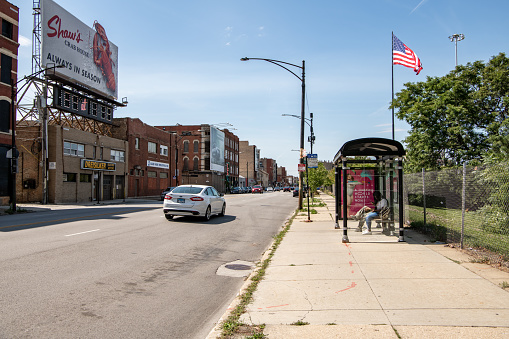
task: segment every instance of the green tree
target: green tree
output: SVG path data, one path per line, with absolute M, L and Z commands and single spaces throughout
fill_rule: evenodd
M 406 169 L 414 173 L 424 168 L 428 170 L 444 167 L 454 167 L 465 163 L 474 163 L 482 161 L 484 156 L 491 151 L 494 142 L 502 142 L 509 129 L 508 113 L 509 101 L 509 59 L 502 53 L 492 58 L 486 65 L 481 60 L 457 68 L 443 77 L 430 77 L 424 82 L 405 84 L 405 89 L 398 93 L 391 107 L 398 109 L 397 117 L 407 122 L 411 127 L 409 135 L 405 140 L 407 151 Z
M 308 169 L 308 185 L 311 192 L 315 192 L 318 187 L 327 186 L 331 186 L 333 182 L 331 180 L 330 171 L 327 171 L 323 163 L 319 162 L 318 164 L 318 168 L 312 168 Z

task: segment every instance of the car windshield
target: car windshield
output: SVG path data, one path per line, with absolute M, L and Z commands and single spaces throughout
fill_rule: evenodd
M 176 193 L 191 194 L 198 194 L 204 189 L 200 187 L 178 187 L 173 190 L 172 189 L 172 193 Z

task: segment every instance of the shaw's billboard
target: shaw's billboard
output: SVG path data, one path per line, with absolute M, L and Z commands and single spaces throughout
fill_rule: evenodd
M 72 83 L 77 83 L 102 95 L 116 100 L 118 96 L 118 47 L 109 41 L 103 26 L 95 21 L 92 29 L 57 4 L 51 0 L 41 0 L 42 25 L 42 47 L 41 62 L 42 66 L 47 68 L 57 65 L 62 65 L 66 67 L 54 69 L 56 75 Z

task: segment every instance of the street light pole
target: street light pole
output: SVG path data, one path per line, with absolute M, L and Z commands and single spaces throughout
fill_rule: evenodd
M 305 60 L 302 61 L 302 66 L 300 66 L 282 61 L 272 59 L 258 58 L 249 58 L 245 57 L 240 59 L 241 61 L 256 60 L 261 60 L 269 62 L 278 66 L 286 70 L 292 74 L 296 77 L 301 81 L 302 88 L 301 105 L 301 120 L 300 143 L 300 163 L 303 164 L 304 162 L 304 131 L 305 109 Z M 302 203 L 303 173 L 299 171 L 299 204 L 298 208 L 302 210 Z M 302 70 L 301 76 L 297 75 L 295 72 L 284 66 L 286 65 L 298 68 Z
M 306 118 L 304 119 L 306 123 L 310 128 L 310 137 L 309 135 L 308 140 L 310 143 L 310 153 L 313 154 L 313 145 L 315 141 L 315 139 L 313 127 L 313 113 L 310 113 L 310 119 Z M 282 116 L 287 116 L 294 117 L 300 119 L 301 117 L 297 115 L 287 114 L 282 114 Z
M 458 63 L 457 46 L 458 41 L 464 40 L 465 37 L 464 34 L 454 34 L 450 36 L 449 35 L 449 40 L 450 38 L 451 42 L 455 42 L 455 64 L 457 67 Z

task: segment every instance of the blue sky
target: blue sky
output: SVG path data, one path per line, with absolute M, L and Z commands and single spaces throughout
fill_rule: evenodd
M 320 160 L 331 160 L 342 145 L 349 140 L 364 137 L 391 137 L 391 112 L 388 108 L 391 98 L 391 31 L 420 57 L 424 68 L 417 77 L 411 68 L 394 65 L 395 92 L 401 90 L 405 82 L 425 81 L 427 76 L 443 76 L 455 67 L 454 44 L 447 38 L 454 33 L 463 33 L 466 39 L 458 43 L 458 64 L 481 60 L 487 61 L 494 55 L 508 51 L 508 24 L 509 0 L 390 0 L 352 1 L 330 0 L 261 0 L 257 1 L 219 0 L 177 1 L 147 0 L 143 1 L 55 0 L 58 4 L 89 26 L 96 20 L 104 26 L 110 40 L 119 48 L 119 98 L 128 97 L 128 107 L 115 110 L 115 117 L 134 117 L 152 125 L 231 123 L 240 140 L 247 140 L 261 149 L 261 156 L 276 159 L 279 166 L 285 166 L 290 174 L 297 175 L 298 153 L 300 138 L 300 120 L 280 114 L 300 114 L 301 82 L 287 71 L 264 61 L 240 62 L 241 57 L 276 59 L 299 65 L 306 60 L 306 117 L 313 111 L 316 140 L 314 151 Z M 11 0 L 20 10 L 20 41 L 18 75 L 19 79 L 31 73 L 32 1 Z M 408 127 L 404 122 L 396 120 L 396 140 L 403 141 Z M 310 129 L 306 126 L 306 141 Z

